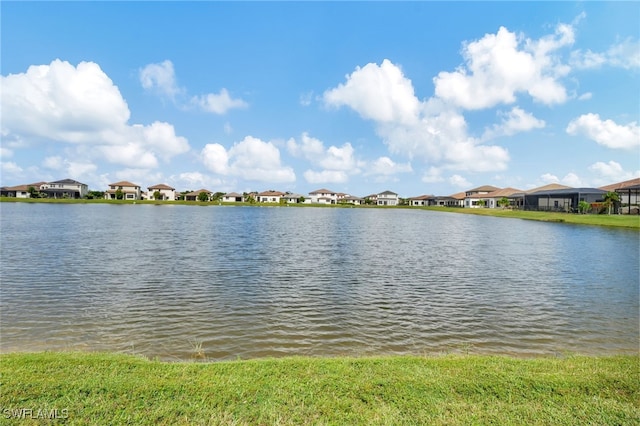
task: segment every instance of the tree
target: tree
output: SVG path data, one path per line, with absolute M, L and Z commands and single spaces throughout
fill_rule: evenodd
M 122 190 L 120 188 L 115 191 L 115 195 L 116 199 L 121 200 L 124 198 L 124 194 Z
M 505 208 L 510 204 L 509 200 L 507 197 L 503 197 L 498 201 L 498 205 L 504 209 Z
M 607 208 L 607 211 L 610 216 L 611 213 L 611 207 L 617 205 L 615 204 L 619 202 L 619 197 L 618 193 L 613 191 L 608 191 L 604 197 L 604 204 Z
M 38 198 L 39 196 L 39 192 L 33 186 L 29 186 L 28 188 L 28 192 L 30 196 L 30 198 Z
M 212 201 L 220 201 L 223 197 L 226 194 L 223 192 L 215 192 L 212 197 Z
M 476 203 L 477 206 L 484 207 L 486 205 L 486 201 L 483 199 L 479 199 Z
M 303 203 L 305 202 L 305 198 L 304 196 L 300 196 L 298 199 L 298 203 Z
M 162 196 L 160 192 L 161 191 L 155 190 L 153 194 L 153 198 L 156 200 L 160 200 Z
M 583 200 L 578 203 L 578 211 L 582 214 L 584 214 L 588 213 L 591 208 L 591 205 L 587 202 Z
M 209 195 L 205 192 L 204 191 L 199 193 L 197 198 L 198 200 L 199 201 L 204 202 L 208 201 L 209 197 Z

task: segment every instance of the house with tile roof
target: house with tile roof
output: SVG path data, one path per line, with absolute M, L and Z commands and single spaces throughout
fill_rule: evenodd
M 201 189 L 194 191 L 184 194 L 184 199 L 187 201 L 200 201 L 200 194 L 202 193 L 206 194 L 206 200 L 204 201 L 211 201 L 213 197 L 214 193 L 213 192 L 206 189 Z
M 117 199 L 121 195 L 123 200 L 140 200 L 142 197 L 141 188 L 139 185 L 132 183 L 128 181 L 120 181 L 113 183 L 109 184 L 109 188 L 105 192 L 104 198 L 113 200 Z
M 278 191 L 273 190 L 269 190 L 258 193 L 256 200 L 257 202 L 266 203 L 279 203 L 281 199 L 285 194 L 285 193 Z
M 324 188 L 309 192 L 309 198 L 311 199 L 311 203 L 318 204 L 336 204 L 338 200 L 338 193 L 325 188 Z
M 176 199 L 176 192 L 175 188 L 165 184 L 158 184 L 148 187 L 147 196 L 148 199 L 152 200 L 175 201 Z
M 230 192 L 223 195 L 222 200 L 224 202 L 244 202 L 245 200 L 244 196 L 241 194 L 234 192 Z
M 41 186 L 47 183 L 45 182 L 38 182 L 36 183 L 6 187 L 0 187 L 0 196 L 8 197 L 23 198 L 31 198 L 30 188 L 32 188 L 36 191 L 39 192 Z
M 420 195 L 422 196 L 410 197 L 408 201 L 409 206 L 426 206 L 430 205 L 430 200 L 431 200 L 435 197 L 432 195 Z
M 623 213 L 640 214 L 640 177 L 604 186 L 599 188 L 608 192 L 611 191 L 618 193 L 620 206 L 621 206 L 620 212 Z
M 483 197 L 492 192 L 501 189 L 490 185 L 485 185 L 465 191 L 464 206 L 466 208 L 473 208 L 484 207 L 486 204 Z

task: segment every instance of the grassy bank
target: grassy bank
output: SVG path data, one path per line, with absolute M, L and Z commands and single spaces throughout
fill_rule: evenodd
M 37 199 L 0 197 L 0 202 L 51 203 L 76 204 L 140 204 L 163 205 L 183 205 L 206 206 L 218 205 L 233 206 L 280 207 L 285 206 L 289 207 L 312 208 L 316 207 L 331 208 L 374 208 L 391 209 L 404 208 L 418 210 L 426 210 L 500 217 L 573 224 L 618 227 L 640 229 L 640 215 L 607 215 L 560 213 L 501 209 L 477 208 L 419 207 L 401 206 L 355 206 L 351 205 L 293 204 L 287 205 L 264 203 L 257 204 L 243 203 L 204 202 L 194 201 L 157 201 L 153 200 L 135 201 L 96 199 Z
M 38 413 L 54 413 L 60 422 L 72 424 L 147 424 L 151 425 L 210 424 L 340 424 L 436 424 L 448 425 L 465 424 L 571 424 L 632 425 L 640 421 L 640 397 L 639 356 L 516 359 L 506 357 L 474 356 L 352 358 L 289 358 L 210 363 L 165 363 L 127 355 L 78 353 L 34 353 L 0 355 L 0 422 L 12 422 L 23 413 L 20 424 L 31 424 Z

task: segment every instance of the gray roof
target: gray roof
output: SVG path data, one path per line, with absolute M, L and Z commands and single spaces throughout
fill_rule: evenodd
M 560 189 L 544 191 L 538 191 L 534 193 L 525 195 L 529 196 L 547 196 L 562 195 L 585 194 L 605 194 L 608 192 L 597 188 L 567 188 L 565 189 Z

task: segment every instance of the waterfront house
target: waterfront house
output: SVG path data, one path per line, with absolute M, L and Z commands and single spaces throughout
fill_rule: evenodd
M 64 179 L 56 181 L 44 183 L 40 187 L 39 191 L 41 195 L 47 198 L 84 198 L 88 193 L 88 185 L 82 183 L 72 179 Z
M 294 204 L 299 203 L 301 198 L 303 198 L 303 195 L 294 193 L 288 193 L 290 194 L 286 194 L 282 197 L 286 203 L 289 203 Z
M 176 195 L 175 188 L 169 186 L 165 184 L 157 184 L 152 186 L 148 187 L 147 197 L 148 199 L 165 200 L 172 201 L 176 200 Z
M 343 197 L 340 202 L 346 204 L 360 205 L 364 204 L 364 199 L 359 197 L 349 195 L 344 197 Z
M 489 208 L 497 208 L 501 207 L 500 202 L 503 198 L 507 198 L 508 206 L 512 206 L 512 201 L 509 197 L 517 193 L 522 193 L 522 191 L 518 189 L 508 187 L 501 189 L 485 194 L 476 194 L 472 195 L 468 198 L 472 200 L 483 200 L 484 207 Z M 478 207 L 477 205 L 473 205 L 472 201 L 472 207 Z
M 222 200 L 224 202 L 244 202 L 245 200 L 243 195 L 235 192 L 230 192 L 223 195 Z
M 525 195 L 529 194 L 533 194 L 537 192 L 548 191 L 560 189 L 570 189 L 571 187 L 555 183 L 551 183 L 546 185 L 530 189 L 526 191 L 522 192 L 518 192 L 514 193 L 507 197 L 510 201 L 510 205 L 516 208 L 521 209 L 525 209 Z
M 265 191 L 258 193 L 256 201 L 260 202 L 265 203 L 279 203 L 281 198 L 286 194 L 284 193 L 279 191 L 271 190 L 267 190 L 269 191 Z
M 39 191 L 42 185 L 46 184 L 46 182 L 38 182 L 36 183 L 6 187 L 0 188 L 0 196 L 22 198 L 31 198 L 30 188 L 37 192 Z
M 128 181 L 120 181 L 118 182 L 109 184 L 109 189 L 105 193 L 105 198 L 115 200 L 120 196 L 125 200 L 141 200 L 141 188 L 139 185 L 132 183 Z
M 388 190 L 377 194 L 377 198 L 376 203 L 377 205 L 390 206 L 395 206 L 399 204 L 398 194 Z
M 408 204 L 411 206 L 426 206 L 430 205 L 430 200 L 431 200 L 435 197 L 432 195 L 420 195 L 422 196 L 410 197 L 408 200 Z
M 618 193 L 619 201 L 621 207 L 621 213 L 640 214 L 640 178 L 636 178 L 604 186 L 599 188 L 608 192 L 614 192 Z
M 429 206 L 454 207 L 463 207 L 464 203 L 465 193 L 461 192 L 448 196 L 435 196 L 429 200 Z
M 584 201 L 591 203 L 602 203 L 607 192 L 603 190 L 595 188 L 568 188 L 543 191 L 538 191 L 524 196 L 524 209 L 529 210 L 550 211 L 577 212 L 579 202 Z
M 310 192 L 309 195 L 312 203 L 317 204 L 336 204 L 337 202 L 338 195 L 336 192 L 323 188 Z
M 492 192 L 501 189 L 490 185 L 485 185 L 476 188 L 465 191 L 464 207 L 469 208 L 474 208 L 483 207 L 485 204 L 483 196 Z
M 206 194 L 206 199 L 203 201 L 211 201 L 213 197 L 213 192 L 206 189 L 198 189 L 200 190 L 193 191 L 188 193 L 184 195 L 184 199 L 187 201 L 200 201 L 200 194 L 202 193 Z

